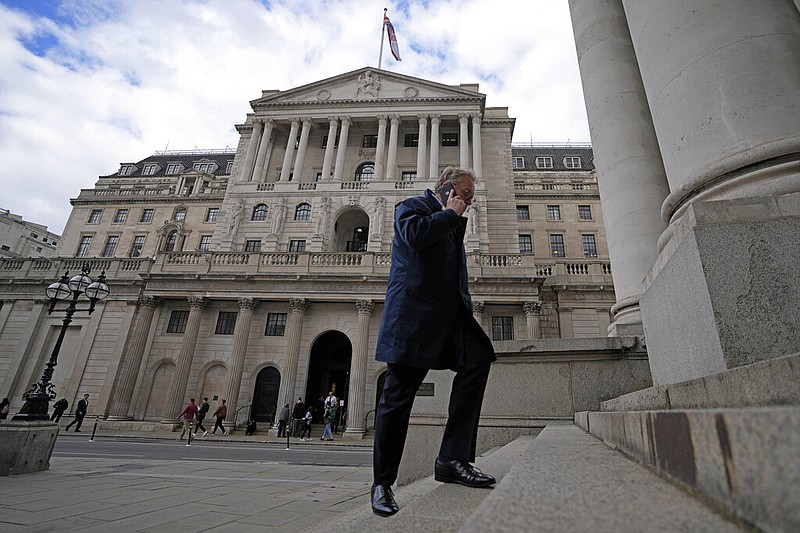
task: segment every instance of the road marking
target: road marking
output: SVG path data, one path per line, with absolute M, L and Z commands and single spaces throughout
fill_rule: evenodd
M 86 456 L 109 457 L 124 457 L 143 458 L 146 456 L 143 454 L 124 454 L 102 453 L 76 452 L 65 452 L 54 452 L 52 456 Z

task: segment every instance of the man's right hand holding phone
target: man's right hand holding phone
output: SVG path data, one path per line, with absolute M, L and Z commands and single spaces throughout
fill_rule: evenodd
M 446 204 L 445 209 L 451 209 L 455 211 L 459 216 L 462 216 L 466 210 L 468 206 L 459 196 L 455 194 L 451 194 L 448 199 Z

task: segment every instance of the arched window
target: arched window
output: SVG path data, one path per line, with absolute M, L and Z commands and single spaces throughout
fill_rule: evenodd
M 357 169 L 353 180 L 359 182 L 364 181 L 372 181 L 375 172 L 374 167 L 374 163 L 368 162 L 360 165 Z
M 177 230 L 172 230 L 167 236 L 164 249 L 168 252 L 174 251 L 177 243 L 177 238 L 178 234 Z
M 174 213 L 174 220 L 178 221 L 182 221 L 185 219 L 186 215 L 186 209 L 181 207 L 182 208 L 177 208 Z
M 311 208 L 310 204 L 306 203 L 300 203 L 296 208 L 295 215 L 294 219 L 298 221 L 306 221 L 310 220 L 311 212 Z
M 256 221 L 263 221 L 267 219 L 268 210 L 268 206 L 265 204 L 259 204 L 254 207 L 251 220 Z

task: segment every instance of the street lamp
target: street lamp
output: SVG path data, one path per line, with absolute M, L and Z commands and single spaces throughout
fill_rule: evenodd
M 97 302 L 106 298 L 110 293 L 107 283 L 104 270 L 95 282 L 88 275 L 91 271 L 88 264 L 83 264 L 81 273 L 69 278 L 68 271 L 57 281 L 48 286 L 45 292 L 50 301 L 48 315 L 53 312 L 58 302 L 71 298 L 66 309 L 60 332 L 45 370 L 40 380 L 27 392 L 23 396 L 25 403 L 18 414 L 14 416 L 12 420 L 49 420 L 48 413 L 49 401 L 56 397 L 51 380 L 60 350 L 68 327 L 72 320 L 73 314 L 77 311 L 86 311 L 90 314 L 94 311 Z M 81 294 L 85 294 L 90 304 L 88 309 L 77 309 L 78 300 Z

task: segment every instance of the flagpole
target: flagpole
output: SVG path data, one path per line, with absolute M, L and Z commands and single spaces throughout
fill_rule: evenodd
M 384 28 L 385 26 L 385 19 L 387 11 L 387 8 L 384 8 L 384 19 L 382 19 L 381 28 L 381 40 L 379 56 L 378 69 L 381 70 L 382 58 L 382 54 L 384 42 L 385 34 Z

